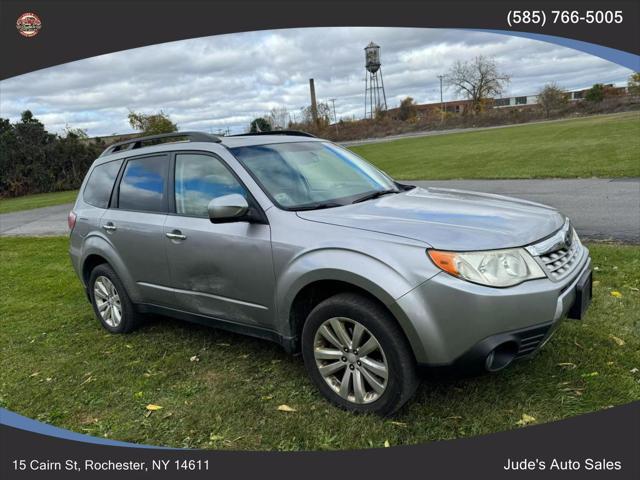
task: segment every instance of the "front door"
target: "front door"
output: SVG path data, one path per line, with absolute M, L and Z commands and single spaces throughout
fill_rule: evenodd
M 208 217 L 207 206 L 211 199 L 231 193 L 238 193 L 248 196 L 245 188 L 220 159 L 211 153 L 176 153 L 174 167 L 174 192 L 175 214 L 168 215 L 164 227 L 166 250 L 170 268 L 171 284 L 179 307 L 185 311 L 243 324 L 272 328 L 274 287 L 274 276 L 269 225 L 250 223 L 245 221 L 219 224 L 212 224 Z

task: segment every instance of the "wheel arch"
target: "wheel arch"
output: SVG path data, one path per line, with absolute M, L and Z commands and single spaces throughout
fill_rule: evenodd
M 109 265 L 115 272 L 118 276 L 126 289 L 127 293 L 134 303 L 140 298 L 139 291 L 135 282 L 129 274 L 127 269 L 123 261 L 109 242 L 100 236 L 95 235 L 87 238 L 84 242 L 82 260 L 80 264 L 82 280 L 86 289 L 88 289 L 88 283 L 92 270 L 98 265 L 105 263 Z
M 421 346 L 416 344 L 417 334 L 414 327 L 407 318 L 398 315 L 389 307 L 395 303 L 392 296 L 378 285 L 365 278 L 352 278 L 348 281 L 334 277 L 326 277 L 312 280 L 297 289 L 290 302 L 285 313 L 289 334 L 292 340 L 290 349 L 294 352 L 299 352 L 302 328 L 310 312 L 321 302 L 339 293 L 350 292 L 364 296 L 373 301 L 391 317 L 399 326 L 411 348 L 414 358 L 421 353 Z

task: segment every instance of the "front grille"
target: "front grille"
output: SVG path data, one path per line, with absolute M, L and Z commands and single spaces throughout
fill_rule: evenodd
M 538 348 L 540 344 L 544 339 L 552 324 L 548 324 L 543 326 L 530 329 L 519 332 L 518 335 L 520 341 L 518 351 L 516 355 L 516 358 L 524 357 L 530 354 Z
M 582 257 L 584 249 L 575 231 L 567 220 L 559 230 L 551 236 L 543 240 L 525 247 L 527 251 L 531 254 L 542 267 L 549 278 L 554 281 L 560 281 L 569 276 L 579 264 Z
M 570 247 L 563 247 L 551 252 L 548 252 L 538 257 L 544 268 L 549 275 L 554 280 L 561 280 L 571 273 L 577 265 L 580 258 L 580 253 L 582 248 L 580 243 L 576 236 Z

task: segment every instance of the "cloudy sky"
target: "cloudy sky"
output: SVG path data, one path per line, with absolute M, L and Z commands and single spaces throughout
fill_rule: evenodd
M 182 130 L 196 129 L 215 133 L 228 127 L 233 134 L 244 131 L 250 120 L 276 107 L 286 107 L 292 116 L 300 116 L 300 108 L 309 103 L 308 78 L 315 78 L 317 96 L 320 102 L 334 97 L 338 117 L 362 117 L 364 112 L 364 46 L 373 40 L 381 46 L 382 68 L 389 107 L 396 107 L 402 98 L 410 95 L 419 103 L 439 101 L 439 74 L 445 73 L 456 60 L 468 60 L 478 55 L 494 57 L 501 70 L 513 76 L 505 96 L 534 94 L 547 82 L 554 81 L 566 89 L 583 88 L 597 82 L 625 84 L 631 70 L 593 56 L 553 44 L 497 34 L 445 29 L 371 28 L 308 28 L 232 34 L 174 42 L 109 54 L 37 71 L 0 82 L 0 116 L 16 122 L 22 110 L 29 109 L 52 131 L 61 132 L 67 126 L 86 129 L 91 136 L 131 132 L 127 117 L 129 110 L 151 113 L 163 109 Z M 444 89 L 445 100 L 457 97 L 452 89 Z

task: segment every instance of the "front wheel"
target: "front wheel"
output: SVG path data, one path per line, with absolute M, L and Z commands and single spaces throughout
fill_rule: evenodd
M 305 365 L 312 380 L 327 399 L 341 408 L 359 412 L 372 412 L 388 416 L 403 406 L 415 392 L 418 384 L 415 361 L 404 335 L 391 315 L 373 300 L 358 294 L 342 293 L 323 301 L 313 309 L 304 325 L 302 336 L 302 351 Z

